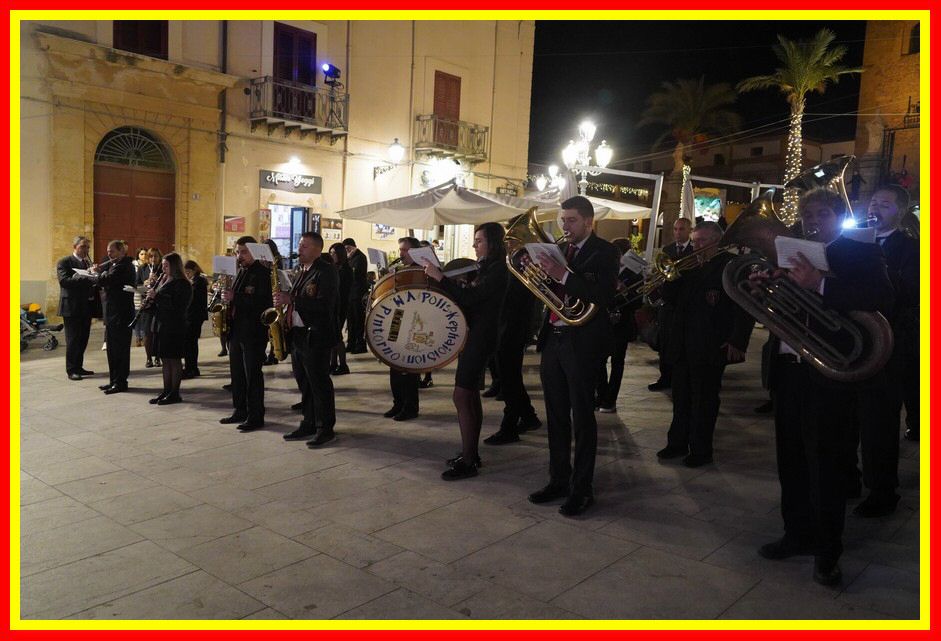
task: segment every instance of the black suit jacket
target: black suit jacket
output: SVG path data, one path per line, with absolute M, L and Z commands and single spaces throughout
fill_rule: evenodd
M 886 238 L 881 247 L 886 259 L 888 275 L 896 294 L 895 304 L 890 317 L 894 326 L 909 330 L 917 323 L 920 305 L 920 253 L 918 241 L 900 230 L 897 230 Z
M 154 301 L 154 312 L 156 320 L 155 330 L 163 334 L 183 334 L 187 324 L 187 312 L 192 296 L 192 285 L 187 278 L 177 278 L 169 281 L 158 289 Z
M 466 314 L 470 333 L 492 335 L 492 341 L 496 342 L 496 337 L 503 296 L 506 290 L 508 274 L 505 261 L 483 260 L 475 277 L 466 286 L 462 286 L 457 282 L 446 277 L 441 281 L 441 285 Z M 492 350 L 497 345 L 489 345 Z
M 273 306 L 271 278 L 271 270 L 266 266 L 256 259 L 251 265 L 242 269 L 236 277 L 233 287 L 234 296 L 230 304 L 232 318 L 231 331 L 243 336 L 252 336 L 259 337 L 267 331 L 267 327 L 261 323 L 261 316 L 262 312 Z
M 331 347 L 339 343 L 341 337 L 337 321 L 337 300 L 339 293 L 339 277 L 336 267 L 321 255 L 303 274 L 292 289 L 294 293 L 294 307 L 307 329 L 308 344 L 312 346 Z
M 349 295 L 349 299 L 359 300 L 368 291 L 369 287 L 367 277 L 368 265 L 368 261 L 365 255 L 357 248 L 349 258 L 348 261 L 353 272 L 353 280 Z
M 188 322 L 194 325 L 204 321 L 208 320 L 208 282 L 205 276 L 201 275 L 196 275 L 192 282 L 192 298 L 186 313 Z
M 60 259 L 55 267 L 60 288 L 60 297 L 58 309 L 58 315 L 65 317 L 91 317 L 93 313 L 92 298 L 94 294 L 94 283 L 92 279 L 78 277 L 73 269 L 86 269 L 91 265 L 77 258 L 73 254 Z
M 111 263 L 107 271 L 101 273 L 98 279 L 98 285 L 102 291 L 103 301 L 104 322 L 109 325 L 116 324 L 121 324 L 125 326 L 130 323 L 134 316 L 135 310 L 133 293 L 124 291 L 124 286 L 134 286 L 136 282 L 136 274 L 131 257 L 126 256 L 119 261 Z
M 665 253 L 671 258 L 675 260 L 688 255 L 692 253 L 693 251 L 692 243 L 688 241 L 685 248 L 680 252 L 678 245 L 675 241 L 663 247 L 662 250 Z

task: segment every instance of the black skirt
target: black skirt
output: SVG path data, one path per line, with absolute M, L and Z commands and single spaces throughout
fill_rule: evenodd
M 185 331 L 180 331 L 176 327 L 172 328 L 160 329 L 154 333 L 155 347 L 155 355 L 160 358 L 180 359 L 184 357 L 185 345 Z

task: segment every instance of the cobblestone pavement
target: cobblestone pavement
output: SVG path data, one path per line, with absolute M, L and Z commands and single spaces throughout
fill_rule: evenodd
M 130 393 L 104 397 L 98 389 L 107 369 L 98 332 L 91 341 L 85 365 L 99 374 L 77 383 L 65 379 L 63 346 L 49 355 L 30 345 L 21 368 L 21 617 L 27 619 L 838 619 L 918 618 L 919 611 L 919 449 L 902 440 L 901 502 L 894 516 L 870 520 L 847 515 L 842 587 L 832 590 L 813 583 L 811 557 L 772 562 L 758 557 L 756 547 L 781 535 L 772 420 L 752 412 L 766 397 L 758 379 L 763 332 L 755 332 L 748 363 L 727 369 L 713 465 L 695 469 L 657 460 L 671 416 L 670 396 L 645 389 L 656 377 L 655 355 L 643 345 L 632 344 L 616 414 L 600 414 L 595 507 L 581 518 L 567 519 L 550 506 L 530 505 L 525 496 L 547 482 L 546 428 L 526 433 L 520 443 L 480 449 L 484 464 L 479 477 L 451 483 L 440 480 L 443 462 L 460 447 L 452 396 L 453 367 L 434 373 L 435 387 L 421 392 L 421 417 L 400 424 L 380 416 L 391 405 L 387 369 L 366 354 L 350 357 L 352 375 L 337 377 L 338 439 L 318 452 L 282 439 L 300 420 L 288 407 L 299 399 L 287 363 L 265 368 L 267 428 L 247 435 L 217 421 L 231 412 L 230 396 L 220 388 L 229 375 L 215 338 L 202 339 L 202 377 L 183 383 L 184 404 L 158 408 L 146 402 L 161 389 L 160 369 L 143 369 L 143 349 L 133 349 Z M 525 358 L 525 378 L 540 416 L 544 419 L 536 353 Z M 502 403 L 486 398 L 484 436 L 493 432 L 502 414 Z

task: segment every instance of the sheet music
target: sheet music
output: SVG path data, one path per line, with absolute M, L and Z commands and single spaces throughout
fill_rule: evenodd
M 213 256 L 213 274 L 224 274 L 232 276 L 236 275 L 237 271 L 236 256 Z
M 475 265 L 469 265 L 465 267 L 450 270 L 443 272 L 444 276 L 449 277 L 453 277 L 477 270 L 479 269 L 478 265 L 474 264 Z
M 269 246 L 265 243 L 246 243 L 246 247 L 249 251 L 254 259 L 270 262 L 274 262 L 274 257 Z
M 541 256 L 547 256 L 551 258 L 561 265 L 567 265 L 567 262 L 559 246 L 553 243 L 526 243 L 525 248 L 534 262 L 538 263 Z
M 98 275 L 89 271 L 88 269 L 73 268 L 74 273 L 79 276 L 86 278 L 95 279 Z
M 817 269 L 824 272 L 829 271 L 829 265 L 826 256 L 826 244 L 819 242 L 782 236 L 776 236 L 775 243 L 779 267 L 788 269 L 796 266 L 796 257 L 799 252 Z
M 418 248 L 410 248 L 408 253 L 410 258 L 418 265 L 423 267 L 429 265 L 440 268 L 441 265 L 432 247 L 420 247 Z
M 642 274 L 647 267 L 647 261 L 642 257 L 632 251 L 628 251 L 622 257 L 620 263 L 623 268 L 626 268 L 635 274 Z
M 377 268 L 388 268 L 388 258 L 386 252 L 373 248 L 367 248 L 369 262 L 377 266 Z

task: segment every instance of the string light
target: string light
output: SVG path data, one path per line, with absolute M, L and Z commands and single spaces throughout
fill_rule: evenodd
M 799 175 L 802 167 L 802 109 L 791 115 L 787 144 L 784 181 L 785 183 Z M 797 221 L 798 213 L 799 194 L 797 189 L 785 189 L 781 218 L 786 224 L 790 225 Z

